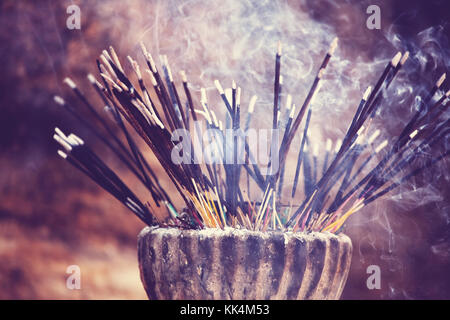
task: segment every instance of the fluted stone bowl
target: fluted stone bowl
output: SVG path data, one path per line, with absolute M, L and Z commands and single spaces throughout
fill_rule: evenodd
M 350 267 L 352 248 L 351 240 L 345 234 L 335 235 L 330 233 L 304 232 L 295 233 L 289 232 L 260 232 L 228 228 L 224 230 L 216 229 L 194 230 L 181 230 L 173 228 L 146 227 L 140 233 L 138 239 L 138 254 L 141 279 L 149 299 L 250 299 L 264 300 L 273 299 L 339 299 L 345 284 Z

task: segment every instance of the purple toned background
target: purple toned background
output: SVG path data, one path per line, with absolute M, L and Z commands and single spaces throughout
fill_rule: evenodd
M 158 11 L 157 1 L 134 1 L 125 3 L 117 0 L 99 1 L 5 1 L 0 4 L 1 73 L 0 88 L 0 299 L 57 299 L 146 298 L 139 278 L 136 254 L 136 236 L 143 225 L 118 203 L 56 156 L 57 147 L 51 138 L 55 125 L 88 136 L 80 125 L 53 103 L 53 95 L 58 94 L 71 99 L 68 90 L 61 84 L 64 77 L 71 75 L 87 92 L 86 73 L 95 71 L 95 60 L 100 52 L 111 44 L 125 56 L 130 52 L 137 55 L 137 42 L 143 38 L 149 47 L 167 49 L 173 54 L 177 53 L 176 40 L 184 30 L 168 17 L 161 28 L 161 38 L 155 38 L 153 21 Z M 353 240 L 354 254 L 348 282 L 343 294 L 343 299 L 450 299 L 450 210 L 447 160 L 427 176 L 418 178 L 416 183 L 425 182 L 433 190 L 438 190 L 440 195 L 432 201 L 411 205 L 410 199 L 428 195 L 407 191 L 404 201 L 383 200 L 363 210 L 358 218 L 350 219 L 346 232 Z M 437 54 L 448 55 L 450 11 L 446 1 L 306 1 L 288 3 L 292 10 L 305 13 L 310 22 L 328 26 L 340 39 L 340 51 L 350 59 L 362 56 L 369 62 L 389 47 L 385 35 L 395 33 L 407 41 L 415 39 L 418 33 L 433 26 L 442 26 L 440 37 L 436 36 Z M 73 264 L 80 265 L 82 273 L 82 290 L 69 290 L 65 288 L 66 267 Z M 66 29 L 66 7 L 72 3 L 79 4 L 82 14 L 82 29 L 74 31 Z M 365 26 L 365 10 L 372 3 L 381 7 L 382 30 L 368 30 Z M 379 264 L 382 273 L 380 290 L 369 290 L 366 286 L 366 267 Z M 439 65 L 423 77 L 431 81 L 447 70 L 445 65 Z M 198 8 L 186 1 L 182 10 L 187 18 L 195 17 Z M 387 221 L 379 213 L 379 209 L 386 213 Z M 401 117 L 402 113 L 393 111 L 394 116 Z M 201 67 L 193 65 L 194 73 Z M 109 155 L 100 150 L 108 160 Z

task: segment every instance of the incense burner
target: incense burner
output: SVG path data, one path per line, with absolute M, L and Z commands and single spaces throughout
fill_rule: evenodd
M 294 233 L 290 232 L 261 232 L 230 228 L 224 229 L 184 230 L 153 227 L 145 227 L 138 236 L 138 254 L 141 278 L 149 299 L 233 299 L 256 300 L 281 299 L 339 299 L 347 279 L 350 266 L 352 249 L 351 240 L 344 234 L 337 235 L 329 233 L 305 232 Z

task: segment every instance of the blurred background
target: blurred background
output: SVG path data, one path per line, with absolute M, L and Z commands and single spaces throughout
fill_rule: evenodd
M 138 43 L 143 40 L 153 55 L 167 54 L 173 70 L 186 69 L 196 95 L 202 85 L 213 93 L 212 79 L 219 78 L 224 83 L 234 78 L 244 89 L 243 100 L 246 104 L 253 93 L 258 94 L 262 118 L 255 120 L 264 126 L 264 109 L 270 107 L 273 61 L 277 40 L 283 41 L 284 51 L 282 73 L 286 79 L 286 92 L 292 93 L 296 104 L 300 104 L 322 57 L 334 36 L 340 37 L 339 48 L 327 71 L 323 92 L 316 101 L 319 117 L 312 120 L 314 137 L 319 141 L 341 137 L 362 93 L 379 75 L 387 62 L 398 51 L 411 50 L 411 65 L 399 77 L 399 86 L 394 88 L 392 105 L 378 116 L 373 125 L 383 130 L 385 139 L 395 134 L 399 124 L 405 124 L 412 109 L 404 96 L 420 94 L 450 68 L 449 39 L 450 8 L 445 0 L 353 1 L 304 0 L 300 1 L 208 1 L 206 5 L 197 0 L 175 1 L 98 1 L 21 1 L 5 0 L 0 3 L 0 28 L 2 73 L 0 88 L 0 299 L 145 299 L 146 295 L 140 282 L 136 252 L 136 236 L 144 225 L 121 205 L 57 156 L 57 147 L 52 138 L 54 126 L 78 134 L 92 145 L 126 180 L 129 175 L 80 124 L 52 101 L 55 93 L 78 105 L 61 81 L 69 75 L 87 95 L 102 108 L 86 81 L 86 73 L 97 73 L 95 62 L 102 50 L 113 44 L 125 66 L 128 53 L 142 63 Z M 345 232 L 352 238 L 354 248 L 352 267 L 342 299 L 450 299 L 450 216 L 448 163 L 447 159 L 427 174 L 350 218 Z M 66 267 L 77 264 L 81 269 L 81 290 L 66 289 Z M 67 7 L 74 4 L 81 8 L 81 30 L 69 30 L 66 25 Z M 368 5 L 378 5 L 381 10 L 381 30 L 369 30 L 366 26 Z M 381 290 L 368 290 L 366 268 L 377 264 L 381 270 Z M 161 173 L 162 183 L 170 188 L 166 177 Z M 136 186 L 138 192 L 145 198 L 145 191 Z M 443 87 L 448 90 L 448 79 Z

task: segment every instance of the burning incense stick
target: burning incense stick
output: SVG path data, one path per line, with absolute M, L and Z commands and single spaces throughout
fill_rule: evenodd
M 432 104 L 432 99 L 445 82 L 445 74 L 441 76 L 420 103 L 418 110 L 393 142 L 386 140 L 372 147 L 381 132 L 377 129 L 369 137 L 370 125 L 377 110 L 383 108 L 384 94 L 407 61 L 409 53 L 397 53 L 388 63 L 375 85 L 366 89 L 344 136 L 337 140 L 333 152 L 331 139 L 327 139 L 323 157 L 323 169 L 319 170 L 320 147 L 308 133 L 312 115 L 312 106 L 321 86 L 324 73 L 337 47 L 337 38 L 332 41 L 301 107 L 297 110 L 290 94 L 286 98 L 286 112 L 279 109 L 283 79 L 281 68 L 281 43 L 275 55 L 275 67 L 272 129 L 284 130 L 280 147 L 276 150 L 270 147 L 269 155 L 277 153 L 279 168 L 275 173 L 264 176 L 251 151 L 248 138 L 240 141 L 236 133 L 241 131 L 241 119 L 245 117 L 242 130 L 248 132 L 257 101 L 257 96 L 251 96 L 245 116 L 241 107 L 241 88 L 233 81 L 230 89 L 224 90 L 219 80 L 214 80 L 214 84 L 225 106 L 225 117 L 209 103 L 205 88 L 201 89 L 200 103 L 195 102 L 185 72 L 180 72 L 184 95 L 180 96 L 167 56 L 161 55 L 162 76 L 151 54 L 141 45 L 147 68 L 143 74 L 138 62 L 128 55 L 127 59 L 140 84 L 136 88 L 127 76 L 116 52 L 112 47 L 102 52 L 97 62 L 101 83 L 92 74 L 87 77 L 119 129 L 119 136 L 69 77 L 64 81 L 101 126 L 90 123 L 60 97 L 55 97 L 55 102 L 63 107 L 92 132 L 133 174 L 149 190 L 151 201 L 142 201 L 108 164 L 79 137 L 56 128 L 54 138 L 62 148 L 59 155 L 121 202 L 146 224 L 192 229 L 238 227 L 261 231 L 280 229 L 298 231 L 310 230 L 339 232 L 347 219 L 362 208 L 449 155 L 444 142 L 449 132 L 449 119 L 443 122 L 439 120 L 449 105 L 449 90 Z M 208 129 L 214 129 L 215 134 L 210 136 L 214 153 L 222 161 L 202 164 L 201 159 L 204 150 L 182 150 L 183 161 L 173 161 L 173 151 L 179 151 L 173 134 L 179 129 L 189 130 L 191 117 L 197 133 L 186 138 L 193 145 L 202 139 L 199 124 L 202 119 Z M 284 204 L 282 193 L 285 176 L 286 161 L 291 145 L 307 113 L 301 136 L 289 205 Z M 142 142 L 151 150 L 183 201 L 183 207 L 178 207 L 160 183 L 160 179 L 146 159 Z M 304 200 L 296 202 L 296 193 L 303 167 Z M 258 199 L 251 199 L 250 182 L 258 187 Z M 439 151 L 430 158 L 421 151 L 432 147 Z M 247 187 L 243 188 L 240 183 L 243 167 L 246 171 Z M 381 160 L 361 177 L 364 170 L 381 156 Z M 153 205 L 167 210 L 166 214 L 155 212 Z M 152 85 L 147 88 L 143 76 L 147 74 Z M 226 129 L 234 133 L 232 140 L 227 139 Z M 426 163 L 414 169 L 414 163 L 420 160 Z M 152 87 L 157 100 L 153 101 L 149 91 Z M 232 163 L 226 163 L 227 154 L 231 154 Z M 240 159 L 245 156 L 245 162 L 240 164 Z

